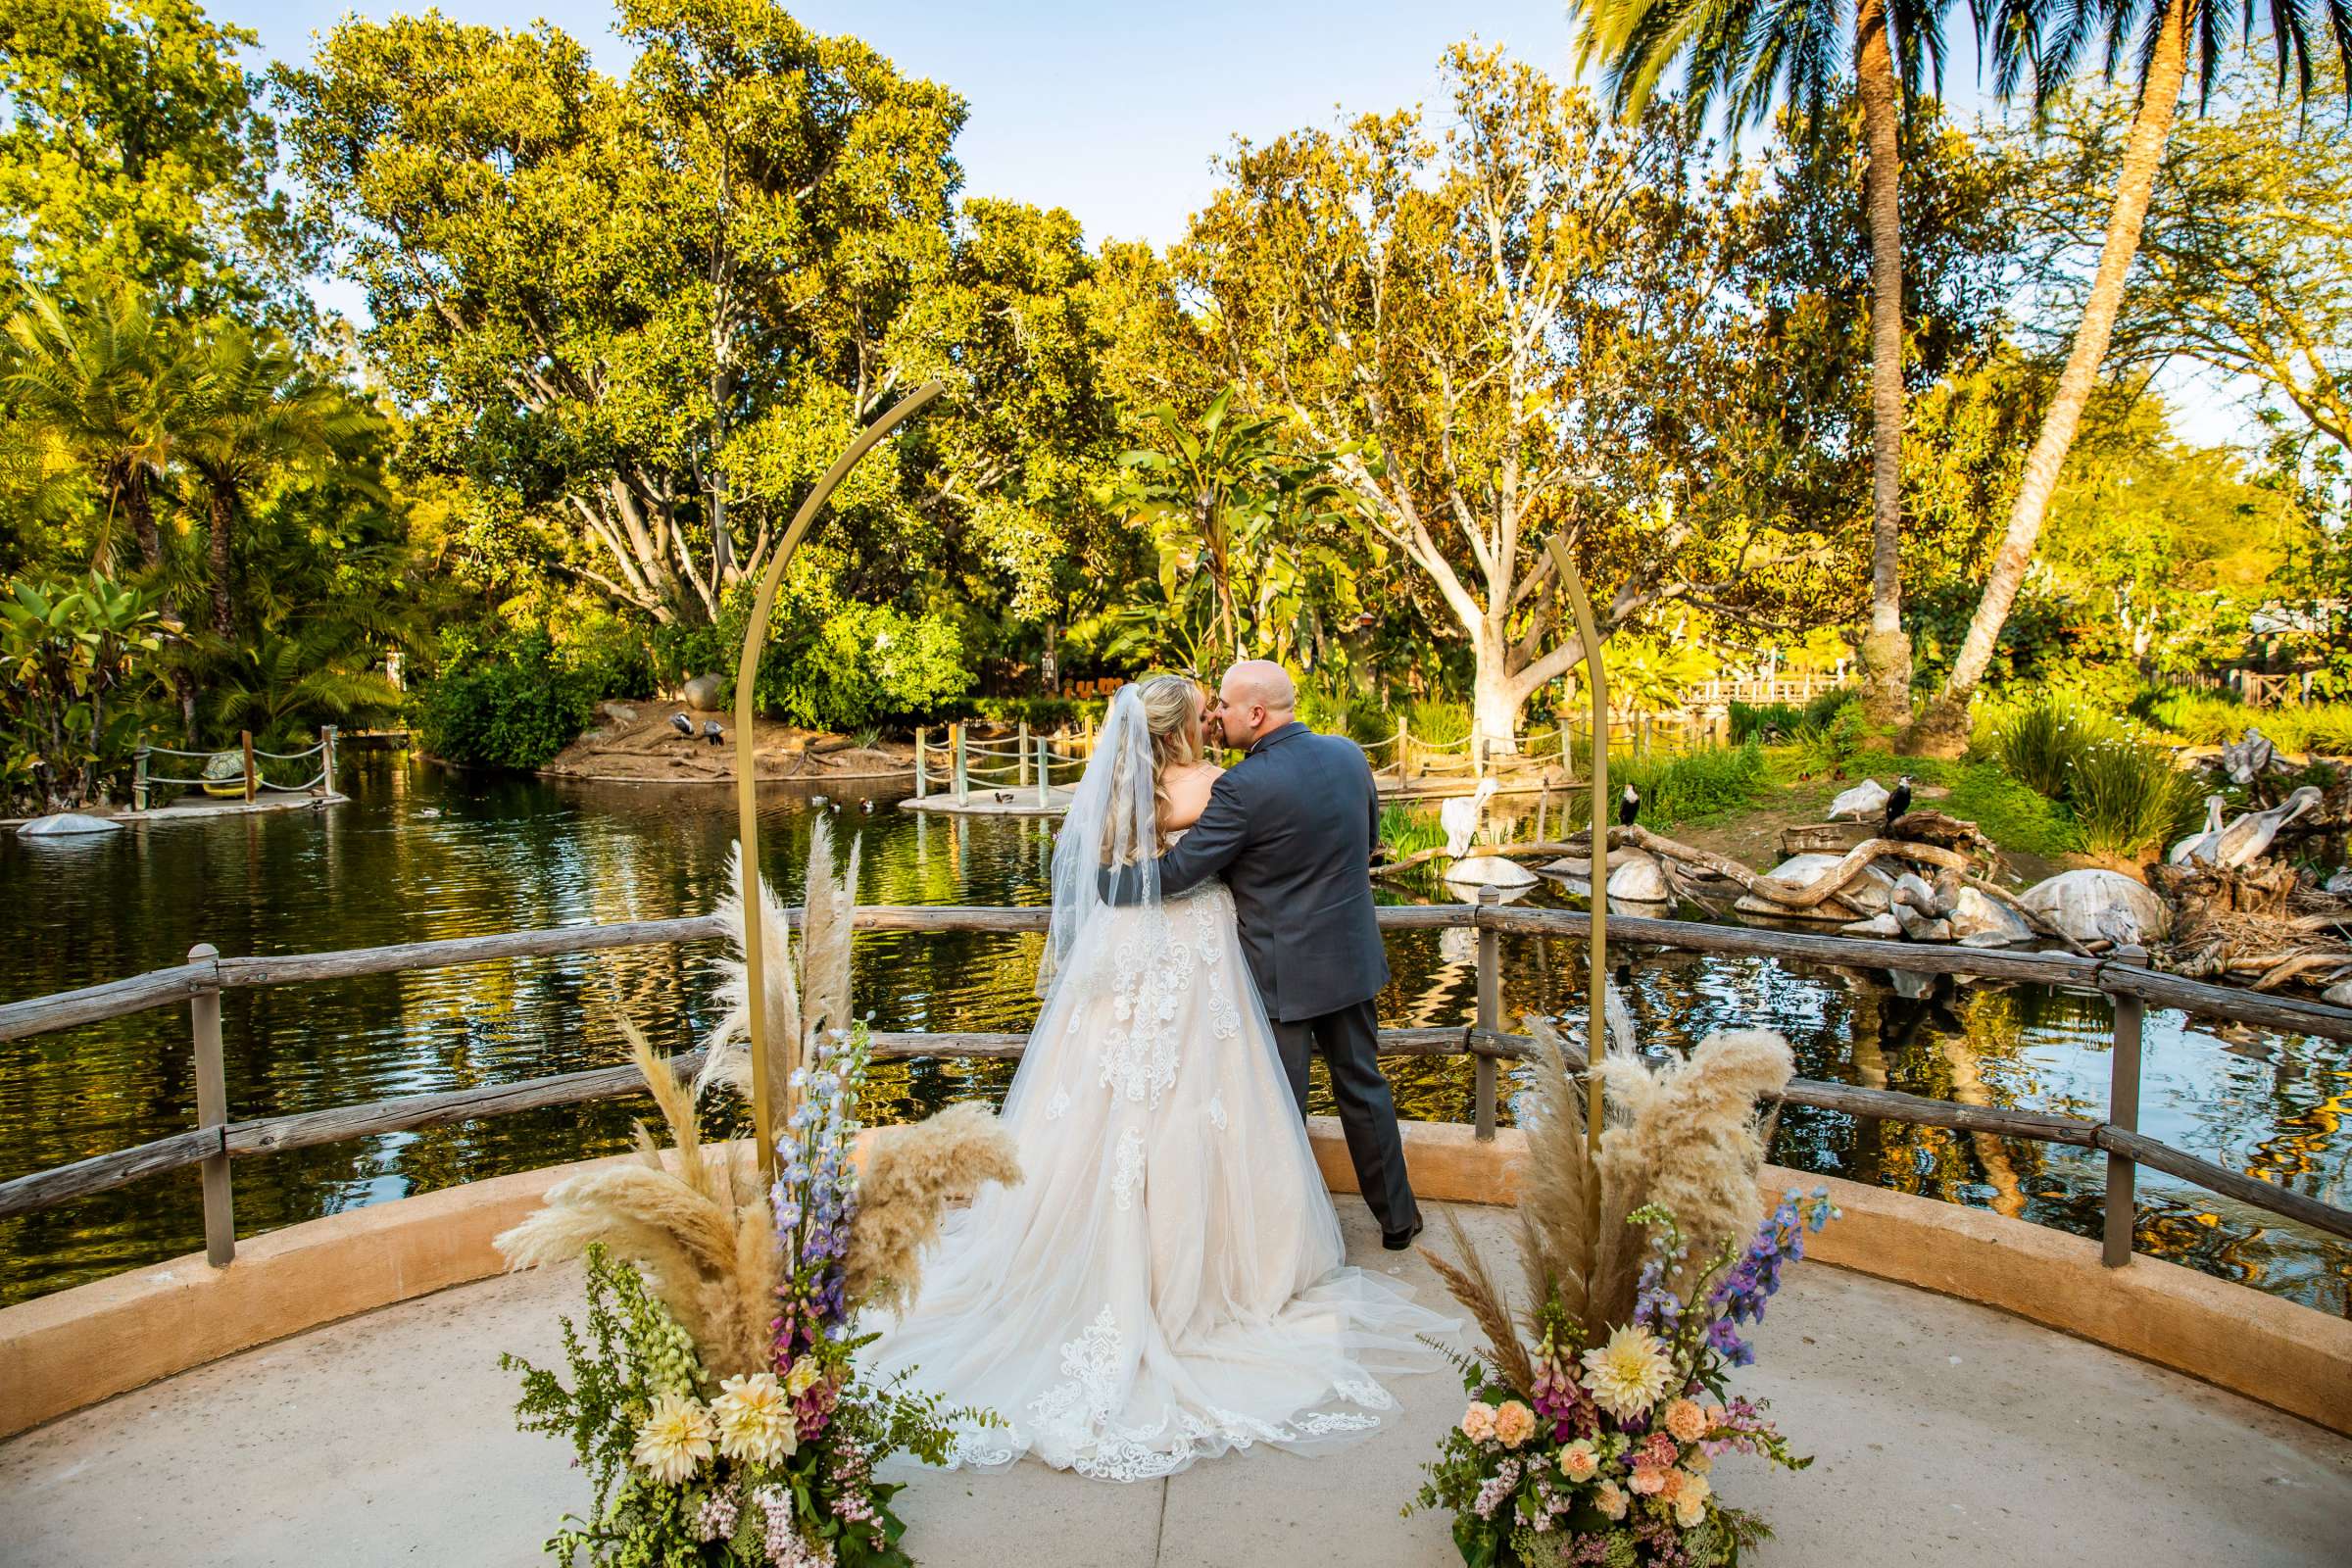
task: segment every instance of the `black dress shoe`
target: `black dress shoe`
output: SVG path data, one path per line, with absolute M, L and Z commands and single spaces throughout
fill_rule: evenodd
M 1422 1221 L 1416 1220 L 1409 1229 L 1401 1232 L 1384 1232 L 1383 1239 L 1384 1249 L 1391 1251 L 1400 1251 L 1409 1248 L 1424 1228 Z

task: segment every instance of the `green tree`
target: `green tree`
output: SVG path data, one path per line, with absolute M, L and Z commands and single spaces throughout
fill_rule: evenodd
M 24 795 L 37 812 L 70 809 L 91 803 L 100 794 L 103 776 L 127 759 L 140 725 L 134 664 L 160 645 L 160 619 L 149 599 L 138 590 L 93 572 L 81 580 L 17 579 L 0 596 L 0 776 L 12 796 Z
M 1870 245 L 1873 532 L 1870 630 L 1862 645 L 1865 709 L 1877 723 L 1899 723 L 1910 717 L 1910 651 L 1901 623 L 1901 436 L 1904 409 L 1902 234 L 1900 213 L 1902 119 L 1929 64 L 1940 77 L 1942 5 L 1856 0 L 1851 13 L 1853 77 L 1864 128 L 1867 229 Z M 1622 110 L 1639 111 L 1676 61 L 1686 62 L 1687 112 L 1699 118 L 1720 101 L 1734 122 L 1761 123 L 1778 98 L 1788 99 L 1792 132 L 1809 139 L 1843 92 L 1838 44 L 1847 8 L 1831 0 L 1584 0 L 1579 63 L 1604 58 L 1612 98 Z
M 436 15 L 338 24 L 308 71 L 279 71 L 294 167 L 322 218 L 338 224 L 375 318 L 368 340 L 432 462 L 506 492 L 568 541 L 564 569 L 663 621 L 710 619 L 729 583 L 758 570 L 787 510 L 851 430 L 896 395 L 906 359 L 895 337 L 909 298 L 946 268 L 959 101 L 942 88 L 904 76 L 861 42 L 813 35 L 773 7 L 745 0 L 629 1 L 620 31 L 643 51 L 625 82 L 601 76 L 575 42 L 545 24 L 527 34 L 458 25 Z M 877 454 L 834 502 L 907 535 L 895 454 Z
M 379 421 L 339 387 L 315 375 L 280 335 L 231 320 L 215 322 L 192 347 L 184 363 L 185 386 L 179 453 L 204 499 L 207 523 L 210 607 L 213 632 L 226 640 L 237 631 L 234 534 L 253 489 L 289 469 L 331 464 L 376 433 Z
M 116 569 L 116 528 L 127 523 L 144 569 L 159 572 L 165 559 L 154 495 L 175 454 L 185 401 L 184 345 L 172 325 L 156 315 L 143 294 L 121 286 L 80 301 L 71 315 L 54 295 L 31 292 L 6 325 L 8 349 L 0 392 L 16 417 L 42 430 L 90 474 L 103 507 L 91 567 L 104 572 Z
M 306 314 L 296 286 L 308 257 L 287 206 L 267 184 L 276 164 L 273 126 L 253 105 L 252 84 L 236 57 L 258 40 L 248 29 L 217 24 L 189 0 L 0 0 L 0 90 L 6 98 L 7 129 L 0 133 L 0 207 L 16 245 L 7 267 L 36 287 L 81 291 L 126 283 L 160 291 L 167 312 L 200 313 L 226 305 L 268 303 L 295 318 Z
M 2038 110 L 2070 81 L 2088 50 L 2099 48 L 2107 75 L 2129 60 L 2137 91 L 2115 177 L 2114 197 L 2099 255 L 2067 356 L 2021 475 L 2002 539 L 1985 575 L 1984 590 L 1949 674 L 1907 739 L 1918 750 L 1955 757 L 1967 744 L 1969 704 L 1991 662 L 2002 625 L 2017 596 L 2122 311 L 2126 288 L 2193 54 L 2202 104 L 2209 101 L 2230 47 L 2240 38 L 2264 43 L 2276 63 L 2279 86 L 2307 96 L 2315 81 L 2313 63 L 2332 37 L 2340 62 L 2352 60 L 2352 0 L 2282 0 L 2267 32 L 2257 33 L 2252 8 L 2232 11 L 2202 0 L 2118 0 L 2092 7 L 2062 0 L 2006 0 L 1984 15 L 1997 89 L 2008 95 L 2031 78 Z
M 1789 564 L 1785 512 L 1773 495 L 1780 427 L 1758 399 L 1751 349 L 1762 318 L 1732 287 L 1756 238 L 1753 179 L 1733 172 L 1700 177 L 1700 152 L 1680 118 L 1657 109 L 1629 125 L 1528 67 L 1464 45 L 1450 54 L 1446 130 L 1433 139 L 1413 113 L 1362 117 L 1338 134 L 1304 130 L 1236 152 L 1221 189 L 1176 253 L 1173 270 L 1200 303 L 1204 332 L 1255 407 L 1288 413 L 1316 449 L 1332 451 L 1372 530 L 1397 556 L 1407 590 L 1432 596 L 1431 619 L 1470 647 L 1476 736 L 1493 751 L 1511 749 L 1525 700 L 1582 657 L 1555 602 L 1544 536 L 1567 531 L 1594 581 L 1618 583 L 1601 612 L 1611 629 L 1670 601 L 1703 602 L 1735 613 Z

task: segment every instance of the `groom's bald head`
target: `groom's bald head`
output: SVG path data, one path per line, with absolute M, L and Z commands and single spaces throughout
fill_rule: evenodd
M 1296 689 L 1290 675 L 1279 665 L 1268 661 L 1251 660 L 1235 662 L 1223 676 L 1217 712 L 1227 744 L 1246 748 L 1266 733 L 1292 721 L 1296 705 Z

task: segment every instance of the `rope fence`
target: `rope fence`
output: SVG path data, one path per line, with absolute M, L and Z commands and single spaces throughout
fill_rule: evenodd
M 199 751 L 143 744 L 134 755 L 132 794 L 133 810 L 149 810 L 154 787 L 190 788 L 217 795 L 240 794 L 249 805 L 263 793 L 334 795 L 337 726 L 325 726 L 313 746 L 288 754 L 256 748 L 250 731 L 241 732 L 237 746 Z M 152 764 L 156 757 L 199 760 L 209 767 L 216 759 L 226 757 L 237 760 L 236 772 L 189 777 L 157 773 Z M 269 777 L 265 762 L 298 763 L 314 758 L 319 760 L 317 770 L 296 783 Z

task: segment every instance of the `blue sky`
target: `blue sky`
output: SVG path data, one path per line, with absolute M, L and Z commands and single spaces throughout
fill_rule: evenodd
M 1040 0 L 967 0 L 959 6 L 903 0 L 788 0 L 788 9 L 813 28 L 860 35 L 906 71 L 949 84 L 968 102 L 968 122 L 957 144 L 969 195 L 1003 196 L 1070 209 L 1090 237 L 1173 241 L 1215 187 L 1211 165 L 1237 134 L 1260 140 L 1303 124 L 1331 124 L 1340 115 L 1436 101 L 1438 62 L 1447 45 L 1472 32 L 1564 77 L 1573 74 L 1572 26 L 1560 0 L 1485 0 L 1460 10 L 1390 0 L 1200 0 L 1164 9 Z M 299 0 L 214 0 L 213 14 L 257 30 L 269 59 L 307 61 L 313 39 L 348 11 L 372 18 L 424 9 L 421 0 L 370 0 L 349 7 Z M 584 43 L 606 71 L 625 72 L 630 54 L 612 33 L 611 0 L 441 0 L 442 13 L 467 23 L 519 28 L 542 17 Z M 2245 422 L 2237 405 L 2219 389 L 2182 379 L 2170 386 L 2181 434 L 2204 442 L 2238 438 Z M 1972 46 L 1956 35 L 1945 97 L 1963 117 L 1981 111 Z M 357 291 L 332 281 L 317 290 L 323 304 L 362 315 Z

